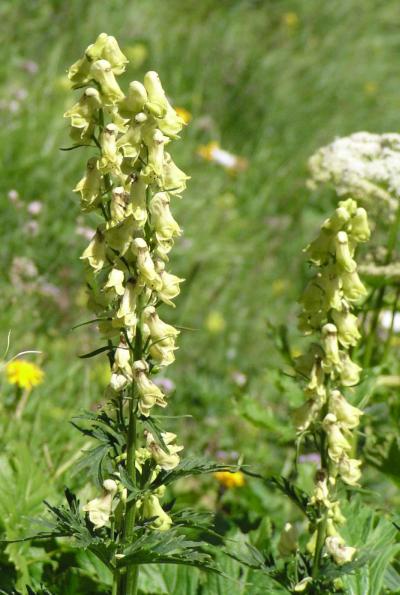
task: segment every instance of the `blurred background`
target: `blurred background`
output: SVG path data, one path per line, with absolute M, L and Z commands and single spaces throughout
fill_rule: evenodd
M 172 150 L 176 163 L 192 177 L 182 201 L 174 201 L 174 215 L 185 231 L 171 255 L 170 271 L 186 279 L 175 311 L 166 308 L 163 318 L 191 330 L 182 331 L 176 363 L 167 372 L 166 384 L 171 394 L 169 415 L 191 414 L 193 418 L 171 421 L 189 452 L 258 465 L 264 473 L 283 472 L 294 454 L 288 446 L 294 437 L 288 411 L 302 401 L 302 394 L 285 374 L 285 363 L 276 349 L 277 336 L 287 337 L 279 325 L 287 325 L 292 354 L 298 349 L 299 334 L 296 328 L 297 300 L 308 272 L 302 251 L 335 201 L 332 193 L 307 190 L 307 159 L 321 146 L 355 131 L 397 131 L 399 106 L 398 71 L 400 11 L 396 0 L 333 1 L 305 0 L 186 0 L 106 0 L 101 2 L 74 0 L 2 0 L 0 7 L 1 76 L 0 99 L 1 298 L 0 345 L 4 352 L 11 331 L 9 357 L 25 349 L 39 350 L 42 354 L 25 356 L 44 370 L 43 382 L 30 394 L 19 429 L 14 429 L 3 449 L 0 472 L 18 474 L 18 464 L 10 470 L 7 462 L 15 453 L 33 473 L 15 512 L 15 532 L 20 531 L 20 514 L 40 512 L 42 498 L 61 499 L 64 482 L 83 490 L 86 479 L 68 474 L 83 442 L 67 421 L 81 410 L 101 404 L 109 374 L 105 357 L 81 361 L 77 356 L 100 346 L 95 327 L 71 328 L 86 320 L 83 266 L 79 258 L 96 226 L 96 216 L 80 214 L 78 197 L 71 191 L 84 172 L 87 149 L 62 151 L 72 145 L 63 114 L 80 93 L 71 91 L 65 70 L 102 31 L 115 36 L 131 63 L 120 83 L 123 89 L 131 79 L 141 80 L 146 70 L 157 70 L 174 107 L 181 110 L 189 124 Z M 231 505 L 240 507 L 240 497 L 256 510 L 282 509 L 282 500 L 273 501 L 265 487 L 244 488 Z M 212 479 L 182 486 L 182 497 L 211 504 L 219 497 L 216 482 Z M 2 374 L 3 408 L 13 389 Z M 7 487 L 11 510 L 22 487 Z M 4 517 L 11 514 L 4 502 L 0 506 Z

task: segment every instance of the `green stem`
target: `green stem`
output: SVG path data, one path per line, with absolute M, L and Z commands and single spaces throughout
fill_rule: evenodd
M 137 419 L 136 396 L 135 386 L 133 383 L 129 403 L 129 421 L 127 439 L 127 464 L 126 469 L 127 473 L 135 486 L 136 478 L 135 459 L 137 436 L 137 430 L 136 425 Z M 136 500 L 133 499 L 127 502 L 124 516 L 123 535 L 123 541 L 125 545 L 133 542 L 136 516 Z M 131 565 L 127 567 L 125 579 L 125 588 L 120 595 L 136 595 L 138 584 L 139 565 Z M 133 356 L 135 360 L 141 359 L 143 349 L 141 328 L 139 322 L 136 331 L 134 350 Z
M 383 356 L 382 360 L 385 360 L 393 337 L 395 318 L 398 306 L 400 295 L 400 290 L 399 286 L 396 290 L 395 298 L 393 303 L 391 315 L 391 322 L 390 327 L 388 331 L 388 335 L 385 344 Z
M 312 570 L 312 578 L 314 579 L 318 578 L 323 548 L 324 547 L 326 536 L 327 515 L 327 511 L 324 507 L 323 513 L 319 515 L 317 530 L 317 537 Z M 321 468 L 326 474 L 327 482 L 329 478 L 329 459 L 327 451 L 327 441 L 325 432 L 323 430 L 320 435 L 320 444 Z M 329 400 L 323 408 L 322 415 L 324 418 L 329 408 Z M 328 377 L 327 384 L 328 395 L 329 394 L 330 384 L 330 380 Z
M 322 550 L 325 542 L 326 534 L 327 516 L 326 510 L 319 520 L 317 532 L 317 538 L 314 557 L 313 563 L 312 574 L 312 578 L 314 579 L 318 578 L 320 565 L 322 554 Z
M 136 479 L 135 464 L 136 440 L 137 436 L 136 425 L 136 413 L 134 395 L 134 391 L 132 391 L 131 399 L 129 403 L 129 422 L 127 444 L 127 473 L 134 483 Z M 125 514 L 123 535 L 125 544 L 129 544 L 133 540 L 136 515 L 136 501 L 133 499 L 127 502 Z M 136 565 L 127 567 L 126 580 L 124 595 L 136 595 L 137 589 L 137 584 L 138 566 Z
M 379 290 L 376 301 L 373 318 L 371 324 L 365 350 L 363 361 L 363 367 L 366 368 L 370 367 L 376 340 L 376 331 L 381 311 L 384 301 L 386 287 L 382 286 Z M 396 246 L 400 221 L 400 203 L 397 209 L 396 216 L 391 227 L 388 240 L 386 258 L 385 256 L 384 265 L 390 264 Z

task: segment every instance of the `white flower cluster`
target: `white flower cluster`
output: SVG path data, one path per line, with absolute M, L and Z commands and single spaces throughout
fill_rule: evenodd
M 338 138 L 328 145 L 319 149 L 309 160 L 309 167 L 311 175 L 309 186 L 315 188 L 324 184 L 332 184 L 339 196 L 350 196 L 377 209 L 387 208 L 391 211 L 397 209 L 397 202 L 400 195 L 400 135 L 395 133 L 379 134 L 364 132 L 358 132 L 346 137 Z
M 175 342 L 179 331 L 159 318 L 157 307 L 162 303 L 173 305 L 172 300 L 179 294 L 181 279 L 166 270 L 169 252 L 181 230 L 170 210 L 171 196 L 180 197 L 188 178 L 174 163 L 166 148 L 172 139 L 176 139 L 184 124 L 167 99 L 157 73 L 148 71 L 143 82 L 132 81 L 125 96 L 115 77 L 124 73 L 127 61 L 114 38 L 102 33 L 69 70 L 69 78 L 77 88 L 84 88 L 81 99 L 64 115 L 71 119 L 71 136 L 76 143 L 93 145 L 99 153 L 89 158 L 84 176 L 74 189 L 81 197 L 83 212 L 97 210 L 104 218 L 81 258 L 88 263 L 87 280 L 90 308 L 96 315 L 102 336 L 112 343 L 112 373 L 108 391 L 111 398 L 124 401 L 134 395 L 137 405 L 137 415 L 148 417 L 154 406 L 166 407 L 165 393 L 151 380 L 151 375 L 161 367 L 167 366 L 174 361 Z M 153 439 L 147 445 L 148 452 L 160 468 L 172 468 L 178 464 L 180 447 L 172 445 L 174 435 L 168 434 L 166 441 L 169 454 L 159 448 Z M 149 502 L 143 504 L 143 512 L 151 512 L 155 517 L 158 499 L 155 493 Z M 158 528 L 167 528 L 165 521 Z

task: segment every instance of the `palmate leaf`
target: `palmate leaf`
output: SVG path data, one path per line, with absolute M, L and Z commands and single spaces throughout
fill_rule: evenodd
M 179 527 L 175 527 L 166 531 L 153 531 L 145 530 L 144 534 L 123 550 L 121 556 L 117 560 L 117 567 L 122 568 L 131 564 L 174 564 L 192 566 L 205 570 L 215 572 L 219 572 L 213 562 L 211 555 L 207 550 L 208 544 L 200 540 L 191 540 L 185 535 L 181 533 Z
M 341 532 L 346 541 L 357 547 L 359 551 L 358 558 L 366 557 L 366 562 L 363 567 L 356 569 L 354 573 L 344 578 L 346 590 L 349 595 L 374 595 L 381 593 L 386 577 L 386 573 L 390 573 L 391 563 L 400 550 L 400 544 L 398 543 L 396 527 L 380 513 L 375 511 L 367 506 L 358 498 L 354 498 L 350 504 L 342 507 L 343 513 L 348 519 L 354 520 L 345 524 Z
M 142 566 L 139 574 L 139 591 L 142 594 L 155 595 L 187 595 L 199 593 L 200 573 L 196 568 L 179 565 L 172 565 L 162 564 L 160 565 L 146 565 Z M 203 595 L 204 588 L 200 591 Z
M 103 483 L 105 476 L 110 474 L 112 470 L 110 455 L 116 456 L 122 452 L 123 444 L 123 433 L 119 430 L 117 422 L 108 416 L 106 412 L 103 411 L 97 415 L 90 412 L 86 412 L 74 418 L 74 420 L 81 420 L 89 422 L 89 427 L 84 427 L 73 421 L 70 423 L 84 435 L 97 440 L 100 444 L 84 452 L 75 467 L 75 474 L 83 469 L 87 469 L 90 476 L 99 488 Z
M 302 490 L 289 481 L 287 478 L 275 476 L 266 479 L 266 482 L 270 485 L 277 488 L 292 500 L 308 518 L 313 523 L 316 519 L 314 508 L 310 504 L 309 498 L 306 492 Z

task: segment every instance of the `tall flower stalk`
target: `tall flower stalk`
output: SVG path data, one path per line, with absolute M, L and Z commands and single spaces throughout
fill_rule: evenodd
M 366 290 L 358 275 L 355 257 L 357 245 L 368 240 L 370 235 L 367 214 L 364 208 L 359 208 L 355 200 L 349 199 L 340 202 L 333 215 L 324 222 L 318 236 L 305 250 L 309 260 L 316 271 L 304 291 L 301 301 L 300 327 L 306 335 L 312 335 L 314 339 L 306 354 L 297 358 L 296 369 L 305 386 L 304 390 L 306 401 L 295 413 L 295 420 L 300 440 L 311 438 L 320 455 L 321 466 L 316 475 L 314 492 L 311 501 L 316 511 L 315 521 L 311 525 L 311 538 L 306 548 L 313 557 L 311 582 L 319 578 L 322 556 L 328 556 L 339 566 L 352 560 L 357 550 L 346 544 L 340 533 L 340 528 L 346 521 L 340 509 L 338 486 L 340 481 L 349 486 L 357 486 L 361 476 L 360 461 L 354 458 L 352 445 L 362 411 L 350 404 L 344 393 L 351 394 L 351 387 L 358 384 L 362 370 L 351 358 L 351 351 L 358 343 L 361 337 L 357 317 L 354 311 L 358 302 L 366 295 Z
M 101 218 L 96 233 L 81 257 L 86 264 L 86 282 L 88 290 L 88 306 L 95 316 L 101 336 L 108 344 L 98 351 L 107 351 L 111 368 L 111 378 L 107 391 L 108 403 L 105 421 L 118 435 L 100 470 L 103 492 L 83 508 L 96 532 L 110 525 L 113 539 L 114 556 L 111 564 L 114 574 L 113 593 L 137 593 L 139 564 L 134 559 L 124 567 L 123 561 L 128 554 L 123 548 L 136 540 L 138 527 L 147 527 L 159 532 L 169 530 L 174 521 L 160 503 L 166 488 L 156 479 L 179 466 L 182 447 L 176 444 L 176 434 L 159 430 L 151 417 L 153 410 L 167 407 L 167 397 L 152 379 L 158 371 L 173 363 L 179 331 L 161 319 L 158 312 L 162 304 L 173 306 L 173 300 L 179 293 L 182 280 L 168 270 L 169 253 L 181 231 L 170 210 L 171 199 L 180 198 L 189 177 L 177 167 L 166 148 L 177 137 L 185 123 L 168 102 L 157 72 L 147 72 L 143 82 L 132 81 L 125 96 L 115 78 L 125 71 L 127 61 L 114 38 L 103 33 L 87 49 L 83 57 L 70 67 L 68 75 L 75 87 L 83 90 L 80 100 L 64 114 L 71 122 L 71 135 L 76 144 L 93 147 L 94 152 L 87 161 L 85 174 L 76 187 L 83 213 L 96 212 Z

